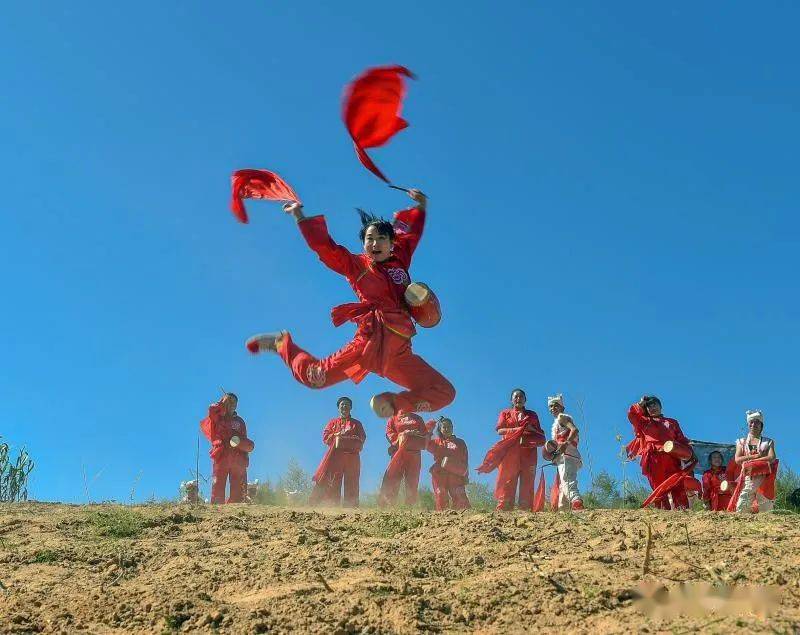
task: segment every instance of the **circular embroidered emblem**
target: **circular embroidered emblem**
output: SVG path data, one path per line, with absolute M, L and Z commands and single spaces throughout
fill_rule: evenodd
M 415 411 L 420 412 L 429 412 L 432 410 L 430 402 L 425 401 L 419 401 L 415 407 Z
M 306 373 L 308 382 L 311 387 L 320 388 L 325 384 L 326 377 L 326 373 L 319 364 L 310 364 Z
M 401 268 L 388 268 L 386 271 L 389 276 L 395 284 L 404 284 L 406 285 L 410 283 L 410 280 L 406 271 Z

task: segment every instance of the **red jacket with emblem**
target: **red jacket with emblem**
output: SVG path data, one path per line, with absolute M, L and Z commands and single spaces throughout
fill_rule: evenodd
M 393 416 L 388 419 L 386 427 L 386 437 L 391 446 L 397 446 L 399 442 L 399 438 L 402 432 L 411 431 L 426 435 L 428 431 L 422 418 L 415 413 L 407 413 Z
M 230 446 L 230 437 L 237 436 L 247 439 L 247 429 L 244 420 L 236 414 L 227 417 L 223 404 L 215 403 L 209 406 L 208 416 L 200 423 L 201 430 L 212 445 L 210 456 L 215 461 L 227 460 L 245 467 L 249 465 L 248 453 Z
M 324 444 L 331 446 L 335 443 L 336 435 L 340 434 L 344 436 L 351 436 L 358 437 L 361 441 L 362 446 L 366 439 L 366 434 L 360 421 L 352 418 L 346 421 L 339 417 L 330 420 L 323 430 L 322 439 Z
M 434 464 L 430 469 L 430 473 L 442 473 L 454 478 L 460 479 L 465 483 L 467 482 L 468 460 L 468 449 L 464 440 L 454 436 L 446 439 L 440 437 L 429 439 L 426 449 L 434 456 Z M 464 474 L 455 474 L 452 470 L 452 466 L 463 466 Z M 450 469 L 446 469 L 441 465 L 446 458 Z
M 522 435 L 520 442 L 521 447 L 526 448 L 535 448 L 545 444 L 545 437 L 540 425 L 538 415 L 533 411 L 526 409 L 519 411 L 512 407 L 501 411 L 496 425 L 496 429 L 504 438 L 513 433 L 513 429 L 525 426 L 528 428 Z
M 384 330 L 389 337 L 399 337 L 405 340 L 417 334 L 404 299 L 404 292 L 410 281 L 409 270 L 414 252 L 422 236 L 425 222 L 425 210 L 415 207 L 395 213 L 394 225 L 396 234 L 392 255 L 381 263 L 374 262 L 365 254 L 355 254 L 334 242 L 329 234 L 324 216 L 307 217 L 298 223 L 301 232 L 309 246 L 326 266 L 347 279 L 359 301 L 338 306 L 332 310 L 332 320 L 336 327 L 349 320 L 358 325 L 355 342 L 364 347 L 365 359 L 345 371 L 354 382 L 359 382 L 371 371 L 384 375 L 389 360 L 384 353 L 390 347 L 382 346 Z
M 677 420 L 665 416 L 653 417 L 648 415 L 640 404 L 636 403 L 631 406 L 628 413 L 629 420 L 634 430 L 635 438 L 628 444 L 627 449 L 629 459 L 640 455 L 642 471 L 645 475 L 649 472 L 650 456 L 655 452 L 659 451 L 665 442 L 669 440 L 689 446 L 689 440 L 683 433 Z

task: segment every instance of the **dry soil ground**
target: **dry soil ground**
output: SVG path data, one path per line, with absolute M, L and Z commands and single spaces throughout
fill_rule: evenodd
M 0 632 L 92 633 L 198 631 L 226 633 L 300 632 L 321 633 L 516 632 L 605 633 L 642 632 L 796 632 L 800 623 L 800 521 L 798 516 L 778 515 L 745 518 L 707 513 L 597 510 L 574 515 L 547 513 L 449 513 L 316 510 L 233 505 L 222 508 L 157 505 L 126 507 L 27 503 L 0 506 Z M 711 588 L 776 586 L 782 597 L 769 617 L 740 608 L 740 614 L 724 617 L 714 612 L 694 617 L 648 618 L 642 612 L 636 593 L 645 581 L 663 587 L 654 594 L 659 604 L 679 597 L 680 583 L 717 585 Z M 653 534 L 649 573 L 644 573 L 648 522 Z

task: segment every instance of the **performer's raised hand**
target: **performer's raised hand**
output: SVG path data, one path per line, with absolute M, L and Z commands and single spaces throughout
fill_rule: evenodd
M 297 220 L 303 219 L 303 207 L 302 203 L 298 202 L 288 202 L 283 205 L 283 211 Z
M 427 202 L 427 198 L 424 193 L 420 190 L 413 188 L 408 191 L 408 195 L 417 203 L 419 207 L 425 209 Z

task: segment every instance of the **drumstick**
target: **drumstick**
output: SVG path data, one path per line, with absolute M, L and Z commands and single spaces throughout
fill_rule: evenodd
M 410 188 L 406 188 L 391 184 L 388 185 L 389 188 L 405 192 L 410 194 L 411 190 Z M 429 197 L 425 196 L 426 200 Z

